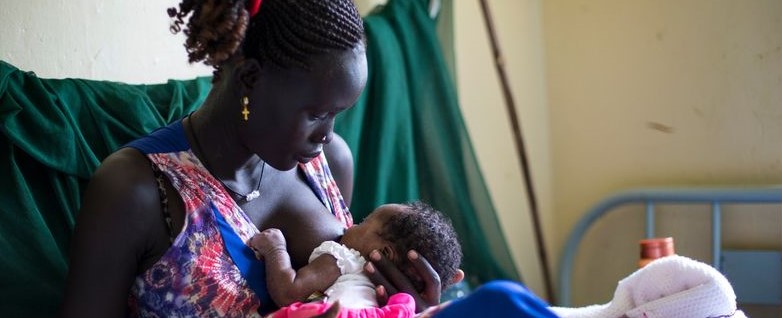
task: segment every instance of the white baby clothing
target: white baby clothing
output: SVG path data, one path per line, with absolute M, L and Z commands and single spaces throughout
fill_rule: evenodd
M 309 259 L 309 262 L 324 254 L 332 255 L 336 260 L 342 275 L 323 293 L 328 296 L 329 301 L 334 300 L 339 300 L 340 306 L 344 308 L 361 308 L 378 307 L 374 285 L 363 272 L 363 267 L 366 261 L 359 252 L 334 241 L 326 241 L 314 249 Z

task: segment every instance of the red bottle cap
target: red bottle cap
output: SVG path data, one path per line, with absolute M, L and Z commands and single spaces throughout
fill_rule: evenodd
M 674 242 L 672 237 L 666 237 L 662 238 L 657 238 L 645 239 L 640 241 L 641 253 L 640 251 L 641 264 L 642 266 L 651 261 L 659 258 L 675 254 L 674 247 Z

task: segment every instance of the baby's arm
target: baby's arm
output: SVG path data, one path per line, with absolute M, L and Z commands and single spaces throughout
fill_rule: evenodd
M 334 283 L 340 275 L 340 271 L 333 256 L 326 254 L 321 255 L 296 272 L 291 265 L 290 257 L 287 251 L 285 238 L 280 230 L 272 228 L 255 235 L 250 241 L 250 245 L 255 251 L 257 257 L 265 262 L 267 288 L 274 302 L 279 306 L 286 306 L 297 301 L 300 301 L 317 291 L 323 291 Z

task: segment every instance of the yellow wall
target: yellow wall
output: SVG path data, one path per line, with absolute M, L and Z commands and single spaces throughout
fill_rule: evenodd
M 575 222 L 598 200 L 621 189 L 654 186 L 701 186 L 778 184 L 782 179 L 782 31 L 782 2 L 775 0 L 728 1 L 700 0 L 676 1 L 574 0 L 490 0 L 533 165 L 536 190 L 540 197 L 553 270 L 565 239 Z M 526 280 L 539 295 L 543 295 L 534 250 L 522 183 L 477 1 L 454 1 L 457 82 L 466 122 L 516 260 Z M 603 303 L 610 300 L 617 281 L 635 269 L 638 252 L 638 239 L 643 235 L 642 210 L 630 208 L 600 222 L 587 236 L 577 261 L 573 299 L 576 305 Z M 724 247 L 782 248 L 782 215 L 778 206 L 766 208 L 727 207 L 724 222 Z M 678 253 L 711 263 L 709 209 L 701 206 L 682 208 L 662 207 L 658 235 L 674 235 Z
M 776 0 L 728 1 L 701 0 L 679 1 L 635 1 L 613 0 L 590 1 L 546 0 L 543 6 L 545 48 L 550 122 L 556 247 L 561 246 L 565 235 L 584 212 L 602 197 L 620 189 L 642 186 L 681 185 L 751 185 L 780 183 L 782 177 L 782 2 Z M 585 242 L 579 262 L 574 299 L 578 304 L 599 303 L 610 299 L 616 281 L 634 269 L 637 252 L 637 238 L 643 231 L 638 217 L 617 216 L 600 223 Z M 725 245 L 729 247 L 781 248 L 782 244 L 782 212 L 776 207 L 739 216 L 734 209 L 728 211 L 725 222 Z M 708 210 L 693 206 L 694 214 L 678 209 L 665 215 L 667 222 L 661 225 L 659 234 L 674 235 L 679 253 L 710 262 L 708 238 L 710 234 Z

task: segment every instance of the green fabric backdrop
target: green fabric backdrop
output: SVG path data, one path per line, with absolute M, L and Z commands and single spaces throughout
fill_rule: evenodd
M 0 60 L 0 207 L 0 317 L 53 317 L 61 300 L 66 272 L 69 240 L 80 204 L 80 196 L 91 173 L 107 155 L 125 143 L 192 112 L 201 104 L 211 86 L 209 77 L 151 85 L 131 85 L 113 82 L 72 79 L 43 79 Z M 382 203 L 423 199 L 449 215 L 460 236 L 465 254 L 464 268 L 472 285 L 496 278 L 519 279 L 510 256 L 463 124 L 454 88 L 445 66 L 435 33 L 435 23 L 426 13 L 428 0 L 391 0 L 383 11 L 366 19 L 370 76 L 366 90 L 355 107 L 338 117 L 335 130 L 345 138 L 353 151 L 356 167 L 356 180 L 352 208 L 356 220 L 360 220 L 374 207 Z
M 150 85 L 129 85 L 120 83 L 74 79 L 42 79 L 0 61 L 0 176 L 0 317 L 54 317 L 61 299 L 67 267 L 67 255 L 70 236 L 80 204 L 81 193 L 89 177 L 102 159 L 123 144 L 141 136 L 194 110 L 200 105 L 211 86 L 209 77 L 186 81 L 170 81 L 166 84 Z
M 338 117 L 335 130 L 343 136 L 354 153 L 356 167 L 355 188 L 351 208 L 356 220 L 360 220 L 376 206 L 386 202 L 400 202 L 421 199 L 441 210 L 451 218 L 460 238 L 465 256 L 463 267 L 471 284 L 475 285 L 495 278 L 519 279 L 500 227 L 462 119 L 454 86 L 446 66 L 436 33 L 436 21 L 428 16 L 428 0 L 391 0 L 381 11 L 365 18 L 369 77 L 366 89 L 354 107 Z

